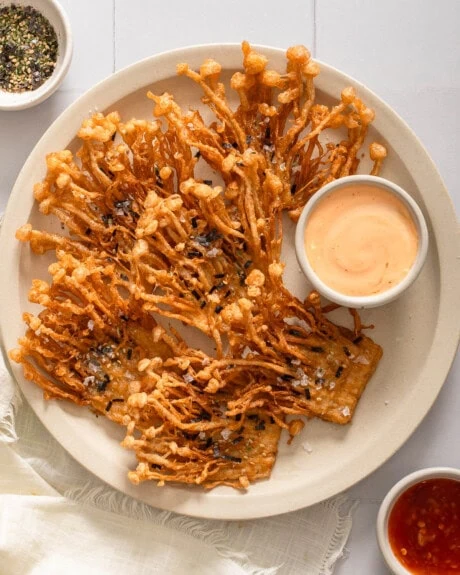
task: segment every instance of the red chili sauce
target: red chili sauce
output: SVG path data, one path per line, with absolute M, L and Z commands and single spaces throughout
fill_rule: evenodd
M 388 529 L 389 540 L 394 554 L 403 566 L 415 575 L 460 575 L 460 481 L 449 479 L 429 479 L 416 484 L 407 489 L 397 500 L 389 516 Z

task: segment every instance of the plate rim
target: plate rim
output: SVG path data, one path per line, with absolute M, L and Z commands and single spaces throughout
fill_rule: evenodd
M 101 475 L 84 459 L 62 430 L 56 430 L 54 422 L 47 419 L 42 392 L 23 378 L 20 367 L 9 363 L 10 369 L 33 410 L 45 427 L 68 453 L 93 474 L 113 487 L 155 506 L 197 517 L 219 519 L 251 519 L 284 513 L 318 503 L 349 488 L 384 464 L 411 436 L 430 409 L 443 385 L 455 356 L 460 334 L 460 306 L 455 306 L 455 297 L 460 289 L 460 266 L 456 254 L 459 242 L 452 241 L 451 232 L 459 239 L 454 206 L 435 164 L 414 132 L 392 108 L 364 84 L 316 58 L 322 72 L 317 81 L 317 86 L 333 81 L 357 87 L 367 104 L 371 101 L 380 105 L 375 124 L 382 123 L 387 115 L 398 128 L 405 130 L 413 145 L 410 154 L 424 164 L 421 176 L 431 179 L 441 199 L 428 214 L 433 228 L 432 241 L 436 239 L 441 281 L 437 324 L 427 359 L 433 360 L 434 349 L 441 357 L 437 359 L 436 385 L 425 386 L 431 394 L 425 397 L 422 410 L 418 410 L 416 415 L 409 414 L 404 423 L 402 435 L 388 444 L 379 458 L 369 458 L 359 470 L 351 469 L 347 480 L 332 482 L 333 487 L 324 487 L 317 499 L 300 488 L 288 490 L 288 496 L 279 501 L 275 497 L 267 503 L 267 494 L 252 494 L 250 506 L 243 504 L 245 497 L 237 493 L 207 502 L 202 496 L 188 499 L 185 503 L 166 505 L 156 502 L 154 497 L 146 498 L 130 488 L 125 489 L 125 476 L 115 481 Z M 0 237 L 0 246 L 4 247 L 4 269 L 19 262 L 19 248 L 14 237 L 21 205 L 33 207 L 34 201 L 29 197 L 29 203 L 22 201 L 21 192 L 28 173 L 37 159 L 43 161 L 44 155 L 41 151 L 51 139 L 61 141 L 66 138 L 66 144 L 52 146 L 61 150 L 73 138 L 82 120 L 91 110 L 91 100 L 106 102 L 96 105 L 101 109 L 111 108 L 113 103 L 150 84 L 174 75 L 175 64 L 184 59 L 194 67 L 208 57 L 210 51 L 224 65 L 229 60 L 241 64 L 241 45 L 237 43 L 217 43 L 184 47 L 167 51 L 145 58 L 126 67 L 98 83 L 83 94 L 59 115 L 36 144 L 22 168 L 14 185 L 6 210 Z M 11 315 L 10 297 L 12 284 L 0 281 L 0 337 L 3 348 L 8 340 L 6 316 Z M 254 48 L 274 59 L 284 58 L 285 49 L 253 44 Z M 123 83 L 123 78 L 136 76 L 139 71 L 142 79 L 148 76 L 148 82 Z M 444 321 L 445 329 L 453 336 L 446 342 L 440 331 L 440 317 Z M 442 281 L 443 271 L 449 263 L 453 264 L 449 282 Z M 64 135 L 55 133 L 69 119 Z M 365 459 L 366 452 L 361 452 L 361 459 Z M 159 74 L 154 65 L 163 70 Z M 426 373 L 426 365 L 419 377 Z M 166 71 L 172 63 L 171 73 Z M 152 494 L 156 487 L 150 486 Z

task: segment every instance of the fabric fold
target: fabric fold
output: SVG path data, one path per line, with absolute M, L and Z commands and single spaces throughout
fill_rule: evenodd
M 241 522 L 196 519 L 157 509 L 112 489 L 77 463 L 45 429 L 21 394 L 0 357 L 0 555 L 7 570 L 4 575 L 52 575 L 60 573 L 93 575 L 142 574 L 202 574 L 296 575 L 331 575 L 336 561 L 341 556 L 351 528 L 351 520 L 354 504 L 345 496 L 339 496 L 307 509 L 270 518 Z

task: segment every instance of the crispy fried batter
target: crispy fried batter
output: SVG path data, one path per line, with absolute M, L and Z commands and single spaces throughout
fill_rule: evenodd
M 266 69 L 267 59 L 243 42 L 243 71 L 233 74 L 230 87 L 239 94 L 240 104 L 236 112 L 230 108 L 220 79 L 221 65 L 209 58 L 197 72 L 180 63 L 177 72 L 202 86 L 204 103 L 214 112 L 215 120 L 206 125 L 198 111 L 183 112 L 170 94 L 148 95 L 154 102 L 155 121 L 133 120 L 123 123 L 117 113 L 97 114 L 84 121 L 78 135 L 83 144 L 75 157 L 68 149 L 47 156 L 47 177 L 34 188 L 41 213 L 57 216 L 70 232 L 70 238 L 33 229 L 28 223 L 17 231 L 18 240 L 28 242 L 36 254 L 54 251 L 57 259 L 50 267 L 51 283 L 34 279 L 29 299 L 44 308 L 38 316 L 23 314 L 28 330 L 10 356 L 23 365 L 25 377 L 43 388 L 45 398 L 59 398 L 85 405 L 126 428 L 125 447 L 134 451 L 140 463 L 128 476 L 135 483 L 151 478 L 161 485 L 168 481 L 197 484 L 208 488 L 223 484 L 245 489 L 251 481 L 270 476 L 282 427 L 294 435 L 304 426 L 300 419 L 288 424 L 287 415 L 317 417 L 340 424 L 350 422 L 357 403 L 380 358 L 382 349 L 362 333 L 358 314 L 354 310 L 355 332 L 330 323 L 315 291 L 302 303 L 282 283 L 284 264 L 280 261 L 283 211 L 295 221 L 307 199 L 328 181 L 357 172 L 359 153 L 374 115 L 350 88 L 344 88 L 338 104 L 330 108 L 315 101 L 314 79 L 320 69 L 302 45 L 288 49 L 286 73 Z M 186 343 L 168 321 L 175 319 L 209 336 L 217 351 L 212 356 Z M 220 184 L 197 178 L 194 168 L 203 161 L 220 176 Z M 372 173 L 377 174 L 387 151 L 378 143 L 371 144 Z M 327 130 L 329 143 L 320 142 Z
M 147 479 L 153 479 L 161 482 L 170 481 L 202 485 L 208 489 L 221 484 L 243 488 L 248 487 L 249 483 L 269 476 L 275 460 L 281 429 L 273 419 L 256 413 L 249 413 L 244 419 L 240 420 L 234 429 L 225 428 L 219 431 L 204 431 L 184 436 L 173 432 L 169 436 L 163 428 L 158 435 L 148 431 L 143 433 L 138 440 L 128 434 L 123 443 L 125 447 L 135 450 L 139 462 L 136 471 L 128 473 L 130 478 L 135 484 Z

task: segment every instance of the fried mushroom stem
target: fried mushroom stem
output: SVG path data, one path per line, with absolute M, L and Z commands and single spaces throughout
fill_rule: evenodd
M 75 153 L 65 149 L 46 156 L 46 176 L 33 191 L 41 214 L 60 220 L 68 234 L 37 230 L 27 223 L 17 231 L 17 240 L 28 243 L 37 257 L 51 251 L 56 258 L 49 268 L 50 278 L 33 280 L 28 299 L 42 308 L 38 314 L 24 313 L 26 332 L 9 357 L 23 366 L 25 377 L 43 389 L 45 398 L 72 401 L 107 417 L 127 431 L 122 445 L 135 453 L 139 464 L 128 474 L 131 481 L 177 482 L 211 488 L 222 484 L 245 490 L 251 482 L 270 476 L 282 428 L 294 439 L 305 425 L 300 416 L 347 424 L 383 352 L 364 332 L 358 313 L 351 309 L 354 331 L 334 324 L 326 316 L 335 306 L 323 307 L 316 291 L 301 300 L 289 292 L 283 281 L 284 264 L 281 260 L 284 213 L 296 220 L 309 197 L 331 180 L 356 173 L 374 115 L 351 87 L 344 87 L 335 105 L 318 102 L 314 82 L 321 69 L 303 45 L 287 49 L 285 71 L 270 70 L 267 58 L 243 41 L 243 66 L 229 81 L 240 102 L 236 108 L 230 105 L 220 63 L 208 58 L 196 72 L 185 63 L 178 64 L 177 73 L 200 86 L 203 104 L 213 116 L 209 122 L 199 110 L 183 110 L 171 93 L 147 94 L 153 103 L 154 120 L 134 119 L 123 121 L 117 112 L 94 114 L 83 122 L 78 134 L 81 148 Z M 378 175 L 387 153 L 381 143 L 370 143 L 371 174 Z M 196 343 L 197 334 L 210 340 L 208 353 Z M 196 330 L 187 339 L 178 325 Z

